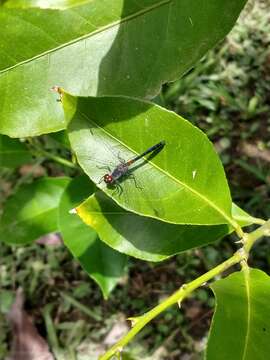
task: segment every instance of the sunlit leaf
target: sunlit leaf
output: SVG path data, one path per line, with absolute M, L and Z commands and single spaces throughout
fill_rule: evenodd
M 96 230 L 102 240 L 116 250 L 124 253 L 128 255 L 149 261 L 161 261 L 168 257 L 192 248 L 203 246 L 212 242 L 216 241 L 233 231 L 231 227 L 227 225 L 205 226 L 179 225 L 170 224 L 162 222 L 149 218 L 140 216 L 122 209 L 114 202 L 102 192 L 97 192 L 86 200 L 76 209 L 78 214 L 84 222 Z M 233 204 L 233 213 L 236 216 L 243 211 Z M 252 222 L 249 221 L 241 225 L 247 225 Z
M 200 2 L 196 0 L 143 0 L 139 1 L 109 0 L 92 0 L 81 6 L 77 6 L 67 10 L 13 9 L 0 7 L 0 35 L 1 39 L 0 54 L 0 132 L 15 137 L 32 136 L 64 129 L 66 124 L 63 114 L 50 90 L 53 85 L 60 85 L 73 94 L 86 96 L 107 95 L 127 95 L 145 98 L 155 96 L 159 91 L 162 84 L 180 77 L 189 69 L 215 44 L 224 37 L 232 27 L 247 0 L 212 0 Z
M 38 7 L 44 9 L 49 9 L 47 8 L 56 9 L 66 9 L 72 7 L 81 5 L 89 2 L 92 0 L 6 0 L 3 5 L 8 8 L 25 8 Z
M 215 293 L 216 301 L 216 308 L 211 328 L 206 357 L 207 360 L 225 360 L 230 359 L 253 360 L 268 359 L 270 351 L 270 344 L 269 340 L 270 332 L 269 320 L 270 306 L 270 279 L 268 275 L 260 270 L 247 268 L 243 271 L 234 273 L 226 278 L 215 282 L 211 287 Z
M 230 193 L 222 165 L 212 145 L 206 136 L 197 128 L 179 116 L 156 105 L 150 103 L 123 97 L 75 98 L 68 95 L 63 100 L 67 118 L 74 116 L 68 129 L 71 146 L 77 157 L 79 164 L 94 182 L 120 205 L 126 209 L 147 216 L 173 223 L 204 225 L 212 225 L 234 223 L 231 216 L 231 200 Z M 163 139 L 167 143 L 160 152 L 136 163 L 131 167 L 132 175 L 127 178 L 122 177 L 119 191 L 100 181 L 105 173 L 111 171 L 123 159 L 127 160 L 135 156 Z
M 59 208 L 59 227 L 63 237 L 64 242 L 75 258 L 77 258 L 84 269 L 97 283 L 101 289 L 105 298 L 107 298 L 121 277 L 125 274 L 126 256 L 114 250 L 99 239 L 95 230 L 84 224 L 78 216 L 69 212 L 72 209 L 92 193 L 95 189 L 94 185 L 86 176 L 73 179 L 66 189 L 62 196 Z

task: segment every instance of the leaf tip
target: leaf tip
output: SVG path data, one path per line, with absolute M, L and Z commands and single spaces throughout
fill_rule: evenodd
M 77 214 L 77 210 L 78 209 L 74 208 L 70 210 L 69 209 L 69 214 Z
M 59 99 L 58 97 L 57 101 L 62 102 L 63 96 L 64 91 L 63 90 L 60 86 L 55 85 L 50 89 L 53 93 L 54 92 L 59 94 Z

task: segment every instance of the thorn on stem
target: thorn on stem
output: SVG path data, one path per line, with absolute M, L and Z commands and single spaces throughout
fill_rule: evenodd
M 248 238 L 248 234 L 244 233 L 243 232 L 243 237 L 239 240 L 234 243 L 238 244 L 242 244 L 243 245 L 247 242 Z
M 134 327 L 135 323 L 136 325 L 137 319 L 133 317 L 130 317 L 126 320 L 129 320 L 131 323 L 131 327 Z
M 117 352 L 117 356 L 119 360 L 122 360 L 122 355 L 123 347 L 118 347 Z
M 241 240 L 235 241 L 235 244 L 244 244 L 244 240 L 243 239 L 239 239 Z

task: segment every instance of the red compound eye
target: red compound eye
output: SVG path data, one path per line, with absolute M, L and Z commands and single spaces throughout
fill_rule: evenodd
M 104 182 L 108 184 L 111 184 L 113 181 L 113 179 L 111 175 L 107 174 L 105 175 L 104 176 Z

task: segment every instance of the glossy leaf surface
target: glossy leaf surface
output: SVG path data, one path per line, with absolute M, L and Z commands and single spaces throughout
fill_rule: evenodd
M 125 274 L 126 256 L 114 250 L 99 239 L 95 230 L 84 224 L 80 218 L 74 214 L 68 212 L 75 207 L 95 190 L 93 183 L 86 176 L 73 179 L 66 189 L 62 196 L 59 208 L 59 227 L 66 245 L 72 254 L 80 263 L 89 276 L 95 280 L 101 289 L 105 298 L 107 298 L 121 277 Z
M 71 93 L 84 96 L 109 95 L 126 95 L 140 97 L 152 97 L 159 92 L 161 85 L 182 75 L 215 44 L 224 37 L 232 27 L 247 0 L 211 0 L 200 2 L 196 0 L 143 0 L 139 1 L 127 0 L 91 0 L 84 5 L 65 10 L 18 9 L 0 8 L 0 36 L 1 40 L 0 53 L 0 132 L 15 137 L 32 136 L 64 129 L 66 124 L 63 114 L 50 91 L 51 86 L 60 85 Z
M 49 9 L 47 8 L 56 9 L 65 9 L 76 6 L 84 4 L 91 1 L 92 0 L 6 0 L 3 5 L 8 8 L 25 8 L 38 7 L 44 9 Z
M 270 346 L 269 338 L 270 334 L 269 318 L 270 308 L 270 277 L 265 273 L 256 269 L 247 268 L 243 271 L 234 273 L 226 278 L 215 282 L 211 287 L 215 294 L 216 300 L 216 308 L 212 324 L 206 357 L 207 360 L 225 360 L 229 359 L 236 360 L 261 360 L 269 358 Z
M 42 178 L 30 184 L 22 185 L 17 192 L 6 201 L 4 208 L 4 212 L 0 220 L 0 240 L 10 244 L 23 244 L 31 242 L 43 235 L 58 230 L 57 219 L 57 212 L 60 198 L 69 181 L 69 178 Z
M 13 168 L 31 161 L 32 157 L 28 150 L 26 146 L 18 140 L 12 139 L 11 140 L 8 136 L 0 135 L 0 167 L 2 167 Z
M 130 212 L 125 211 L 102 192 L 97 192 L 91 196 L 77 208 L 77 212 L 84 222 L 95 229 L 98 233 L 102 241 L 117 250 L 131 256 L 149 261 L 161 261 L 168 257 L 189 249 L 206 245 L 223 237 L 233 230 L 227 225 L 205 226 L 179 225 L 171 224 L 140 216 Z M 243 211 L 233 204 L 233 211 L 235 218 Z M 250 219 L 248 222 L 242 223 L 243 226 L 251 223 Z
M 79 163 L 85 172 L 105 192 L 124 208 L 142 215 L 173 223 L 213 225 L 233 222 L 231 215 L 231 199 L 229 190 L 222 165 L 215 151 L 213 146 L 203 132 L 179 116 L 156 105 L 150 103 L 123 97 L 75 98 L 65 94 L 63 102 L 67 118 L 73 117 L 68 129 L 71 146 L 77 157 Z M 134 163 L 130 169 L 132 174 L 127 178 L 122 177 L 119 191 L 100 181 L 104 174 L 110 172 L 121 162 L 121 158 L 127 161 L 162 140 L 166 140 L 166 145 L 160 152 Z

